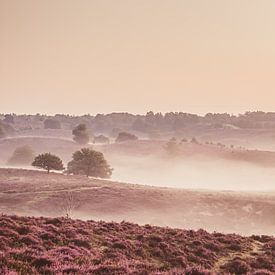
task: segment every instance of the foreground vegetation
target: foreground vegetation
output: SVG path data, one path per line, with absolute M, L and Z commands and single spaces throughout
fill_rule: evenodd
M 219 233 L 211 234 L 203 230 L 196 231 L 165 228 L 147 225 L 143 226 L 125 222 L 119 223 L 114 223 L 74 220 L 62 218 L 36 218 L 1 215 L 0 220 L 0 273 L 5 275 L 12 271 L 24 274 L 150 274 L 193 274 L 235 273 L 240 274 L 275 274 L 275 238 L 266 236 L 242 237 L 234 234 L 226 235 Z

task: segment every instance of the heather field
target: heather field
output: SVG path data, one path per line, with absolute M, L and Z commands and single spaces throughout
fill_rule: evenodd
M 27 217 L 10 216 L 2 215 L 0 219 L 0 247 L 1 251 L 0 258 L 0 266 L 1 274 L 39 274 L 195 274 L 275 274 L 275 238 L 266 236 L 258 236 L 244 237 L 234 234 L 209 233 L 203 230 L 194 231 L 157 227 L 149 225 L 141 226 L 129 222 L 113 223 L 75 220 L 63 218 Z

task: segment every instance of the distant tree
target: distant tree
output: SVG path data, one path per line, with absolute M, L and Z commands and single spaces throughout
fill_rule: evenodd
M 4 122 L 13 124 L 14 123 L 14 119 L 13 115 L 9 114 L 6 114 L 4 117 L 4 121 L 3 119 Z
M 24 145 L 24 146 L 17 147 L 14 151 L 12 156 L 11 157 L 8 161 L 8 164 L 13 165 L 30 165 L 34 159 L 34 153 L 33 149 L 29 146 L 28 145 Z
M 0 126 L 0 139 L 3 138 L 7 137 L 6 136 L 6 133 L 3 126 L 1 124 Z
M 120 132 L 118 135 L 117 139 L 116 137 L 116 142 L 122 142 L 126 141 L 137 140 L 138 138 L 138 137 L 130 133 L 124 132 Z
M 93 143 L 108 143 L 110 142 L 109 138 L 103 135 L 97 135 L 99 136 L 95 136 L 93 140 Z
M 190 142 L 195 144 L 199 144 L 198 140 L 194 137 L 193 137 Z
M 61 129 L 61 125 L 60 121 L 55 119 L 49 119 L 51 118 L 47 119 L 44 122 L 44 129 Z
M 77 151 L 73 154 L 73 160 L 68 163 L 68 171 L 66 172 L 73 174 L 84 174 L 88 177 L 89 176 L 104 178 L 109 178 L 111 175 L 113 170 L 109 165 L 105 159 L 103 154 L 94 150 L 87 148 L 82 148 L 81 150 Z
M 73 129 L 72 133 L 74 137 L 73 138 L 74 141 L 82 145 L 87 144 L 89 141 L 89 136 L 86 125 L 84 124 L 79 124 L 78 126 Z
M 177 155 L 179 152 L 179 145 L 177 143 L 177 139 L 174 137 L 172 138 L 165 144 L 164 148 L 167 153 L 172 156 L 175 155 Z
M 10 135 L 13 135 L 15 131 L 11 124 L 3 122 L 4 121 L 0 120 L 0 138 L 3 138 Z
M 124 131 L 120 128 L 113 128 L 110 133 L 109 136 L 113 138 L 116 138 L 120 132 L 122 132 Z
M 32 166 L 40 168 L 45 170 L 49 173 L 52 170 L 60 171 L 65 169 L 64 168 L 62 161 L 59 157 L 54 155 L 50 153 L 43 153 L 45 154 L 41 154 L 36 157 L 35 158 L 32 164 Z
M 149 124 L 140 118 L 138 118 L 133 122 L 132 127 L 132 129 L 136 131 L 145 132 L 147 132 L 155 128 L 153 127 Z

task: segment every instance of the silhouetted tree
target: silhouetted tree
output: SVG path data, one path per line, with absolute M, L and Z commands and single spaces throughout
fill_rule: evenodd
M 89 141 L 89 136 L 86 125 L 84 124 L 79 124 L 78 126 L 73 129 L 72 134 L 74 135 L 73 140 L 77 142 L 78 143 L 83 145 L 88 143 Z
M 94 150 L 87 148 L 82 148 L 81 150 L 77 151 L 73 154 L 73 160 L 68 163 L 68 173 L 77 174 L 84 174 L 88 177 L 89 176 L 104 178 L 108 178 L 112 175 L 112 170 L 109 165 L 105 159 L 103 154 Z
M 12 156 L 11 157 L 8 161 L 8 164 L 13 165 L 30 165 L 34 159 L 34 153 L 33 149 L 29 146 L 28 145 L 24 145 L 24 146 L 17 147 L 14 151 Z
M 45 154 L 41 154 L 36 157 L 35 158 L 32 164 L 32 166 L 40 168 L 45 170 L 49 173 L 52 170 L 60 171 L 65 169 L 64 168 L 62 161 L 59 157 L 54 155 L 50 153 L 43 153 Z

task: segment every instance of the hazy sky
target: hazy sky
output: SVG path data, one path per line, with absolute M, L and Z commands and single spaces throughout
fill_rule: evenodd
M 76 114 L 89 113 L 93 114 L 120 111 L 143 113 L 149 110 L 157 111 L 218 112 L 236 113 L 256 109 L 275 111 L 275 0 L 100 0 L 0 0 L 0 112 L 33 113 L 71 113 Z

